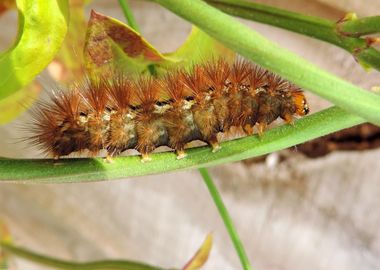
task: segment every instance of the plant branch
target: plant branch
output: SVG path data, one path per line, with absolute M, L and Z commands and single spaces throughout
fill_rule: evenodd
M 239 258 L 244 270 L 250 270 L 251 268 L 249 261 L 241 241 L 235 228 L 232 220 L 224 204 L 220 194 L 217 189 L 217 188 L 208 172 L 205 168 L 200 168 L 199 171 L 210 193 L 211 197 L 212 197 L 222 219 L 224 223 L 228 233 L 232 241 Z
M 116 157 L 113 163 L 107 163 L 101 158 L 90 159 L 86 158 L 72 159 L 62 159 L 56 162 L 52 160 L 41 159 L 27 160 L 0 159 L 0 181 L 17 182 L 27 183 L 32 182 L 55 183 L 96 181 L 116 179 L 128 177 L 162 173 L 177 170 L 204 167 L 241 160 L 262 155 L 293 146 L 318 137 L 363 123 L 365 120 L 357 116 L 348 113 L 337 107 L 327 109 L 295 121 L 294 126 L 284 125 L 269 130 L 260 138 L 256 136 L 250 136 L 221 143 L 222 149 L 216 153 L 212 153 L 209 147 L 201 147 L 188 149 L 188 158 L 177 160 L 174 152 L 168 152 L 153 154 L 151 162 L 144 164 L 140 162 L 140 156 Z
M 355 20 L 349 20 L 339 23 L 326 19 L 314 16 L 310 16 L 273 7 L 262 4 L 255 3 L 242 0 L 204 0 L 208 3 L 228 14 L 255 21 L 275 26 L 331 43 L 346 50 L 362 63 L 366 65 L 380 70 L 380 52 L 368 45 L 366 39 L 357 37 L 361 35 L 373 33 L 380 31 L 380 16 L 369 17 Z
M 380 33 L 380 16 L 369 16 L 371 17 L 366 17 L 362 18 L 343 21 L 340 26 L 340 31 L 344 32 L 345 34 L 358 37 L 359 36 Z
M 78 270 L 103 270 L 107 269 L 120 270 L 164 270 L 161 268 L 155 267 L 145 264 L 141 263 L 122 260 L 108 260 L 89 262 L 81 262 L 83 263 L 69 261 L 53 258 L 39 254 L 23 248 L 15 246 L 11 244 L 3 242 L 0 242 L 0 248 L 4 250 L 6 253 L 26 259 L 42 265 L 49 266 L 59 269 Z
M 237 21 L 228 15 L 200 0 L 184 0 L 180 1 L 172 0 L 153 0 L 155 1 L 178 15 L 191 22 L 232 50 L 291 81 L 299 86 L 309 90 L 348 111 L 361 116 L 371 122 L 380 125 L 380 96 L 353 85 L 319 68 L 302 58 L 270 41 L 247 26 Z
M 127 21 L 129 26 L 137 32 L 140 32 L 139 27 L 134 17 L 132 12 L 129 7 L 127 0 L 118 0 L 125 17 Z

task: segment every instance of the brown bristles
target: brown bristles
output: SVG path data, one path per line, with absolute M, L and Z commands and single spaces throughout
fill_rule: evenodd
M 142 162 L 150 161 L 150 153 L 160 146 L 167 146 L 175 150 L 178 158 L 184 158 L 186 145 L 195 140 L 200 140 L 210 145 L 215 152 L 220 148 L 217 134 L 243 130 L 248 135 L 253 134 L 256 126 L 261 136 L 266 127 L 278 118 L 282 118 L 287 123 L 292 123 L 294 117 L 306 115 L 309 111 L 306 99 L 301 89 L 280 77 L 257 66 L 243 59 L 230 63 L 222 59 L 212 59 L 200 64 L 196 64 L 190 70 L 180 69 L 172 70 L 160 78 L 142 76 L 135 80 L 125 74 L 119 73 L 93 81 L 88 79 L 76 84 L 67 91 L 55 91 L 49 103 L 39 103 L 32 113 L 33 117 L 30 140 L 34 144 L 38 145 L 44 152 L 56 158 L 74 153 L 88 153 L 95 156 L 102 150 L 106 150 L 108 159 L 130 149 L 136 149 L 142 156 Z
M 205 75 L 204 67 L 200 65 L 195 65 L 192 71 L 188 72 L 183 72 L 182 76 L 183 82 L 185 86 L 191 93 L 194 97 L 200 101 L 203 99 L 205 91 L 207 90 L 207 83 Z
M 153 110 L 154 109 L 153 107 L 156 102 L 160 99 L 160 84 L 152 78 L 147 76 L 144 76 L 139 79 L 133 83 L 134 90 L 136 94 L 137 100 L 141 107 L 142 112 L 149 112 Z
M 32 111 L 33 121 L 31 124 L 31 131 L 33 135 L 30 137 L 30 141 L 41 148 L 47 154 L 55 158 L 71 154 L 73 152 L 80 152 L 86 148 L 86 139 L 88 135 L 82 122 L 80 112 L 81 100 L 79 92 L 76 91 L 64 92 L 60 90 L 56 90 L 51 97 L 51 103 L 41 103 Z
M 105 86 L 106 86 L 106 91 L 108 95 L 110 108 L 118 111 L 127 109 L 133 101 L 133 88 L 132 83 L 129 78 L 124 75 L 120 73 L 121 74 L 116 74 L 113 80 L 107 82 Z
M 207 82 L 212 89 L 215 90 L 215 94 L 217 94 L 221 93 L 225 89 L 228 82 L 228 79 L 231 73 L 231 68 L 228 63 L 228 62 L 221 58 L 219 60 L 206 62 L 203 67 L 204 67 L 205 73 L 207 76 Z
M 184 82 L 186 75 L 185 71 L 181 70 L 176 70 L 174 71 L 166 74 L 162 80 L 161 85 L 164 96 L 167 96 L 167 99 L 171 100 L 173 103 L 177 103 L 182 101 L 188 96 L 192 94 L 192 91 L 188 88 L 186 86 L 185 82 Z
M 243 86 L 248 84 L 247 78 L 252 70 L 252 66 L 250 62 L 244 59 L 240 58 L 233 63 L 230 74 L 229 79 L 229 80 L 232 84 L 233 85 L 238 87 L 235 87 L 235 91 L 240 91 L 239 87 Z
M 254 96 L 255 93 L 257 92 L 255 91 L 267 85 L 268 83 L 267 77 L 268 75 L 268 71 L 261 68 L 262 67 L 257 66 L 253 66 L 249 72 L 248 77 L 248 79 L 250 87 L 250 90 Z

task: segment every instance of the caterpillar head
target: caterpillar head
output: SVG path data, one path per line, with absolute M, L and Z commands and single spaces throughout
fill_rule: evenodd
M 293 97 L 294 103 L 296 107 L 296 114 L 300 116 L 304 116 L 308 114 L 310 110 L 308 104 L 304 95 L 302 91 L 297 91 L 293 93 Z

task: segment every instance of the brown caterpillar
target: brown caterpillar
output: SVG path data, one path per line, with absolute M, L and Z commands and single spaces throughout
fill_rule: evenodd
M 55 91 L 49 102 L 39 104 L 33 113 L 32 130 L 33 134 L 29 139 L 46 153 L 57 159 L 75 152 L 89 151 L 90 155 L 96 155 L 105 148 L 109 158 L 118 155 L 128 149 L 136 149 L 142 156 L 142 162 L 151 160 L 149 154 L 160 146 L 168 146 L 176 151 L 178 159 L 185 157 L 185 145 L 195 140 L 200 140 L 210 145 L 213 151 L 220 149 L 217 133 L 230 131 L 233 127 L 241 129 L 248 135 L 253 135 L 255 124 L 260 136 L 267 126 L 279 117 L 291 124 L 294 116 L 305 116 L 309 111 L 308 105 L 301 89 L 276 75 L 257 66 L 248 61 L 240 59 L 231 64 L 221 59 L 194 65 L 190 71 L 180 69 L 169 72 L 161 78 L 143 77 L 132 81 L 127 75 L 119 74 L 110 78 L 101 78 L 96 82 L 88 80 L 71 87 L 71 91 Z

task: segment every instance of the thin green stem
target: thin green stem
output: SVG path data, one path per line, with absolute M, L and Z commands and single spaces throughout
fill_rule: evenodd
M 206 168 L 200 168 L 199 171 L 210 193 L 211 197 L 212 197 L 222 219 L 224 223 L 228 233 L 232 241 L 239 258 L 244 270 L 248 270 L 252 269 L 249 260 L 247 256 L 243 245 L 234 226 L 233 222 L 229 214 L 227 209 L 224 204 L 220 194 L 209 173 Z
M 176 170 L 213 166 L 218 164 L 227 163 L 262 155 L 293 146 L 324 135 L 365 122 L 362 118 L 348 113 L 337 107 L 333 107 L 295 121 L 294 125 L 284 125 L 269 130 L 260 138 L 256 136 L 250 136 L 221 143 L 222 149 L 213 154 L 209 147 L 200 147 L 187 150 L 188 157 L 177 161 L 175 153 L 168 152 L 153 154 L 151 162 L 142 164 L 139 156 L 118 157 L 111 163 L 105 162 L 102 158 L 86 159 L 63 159 L 55 163 L 51 160 L 42 159 L 26 160 L 0 159 L 0 181 L 17 182 L 25 183 L 29 182 L 54 183 L 95 181 L 116 179 L 143 175 L 163 173 Z
M 121 7 L 123 11 L 125 17 L 128 23 L 128 25 L 132 27 L 135 31 L 140 32 L 139 27 L 133 15 L 132 11 L 129 6 L 127 0 L 118 0 Z M 154 64 L 152 64 L 148 66 L 148 70 L 151 76 L 155 77 L 157 76 L 157 72 L 156 68 Z
M 310 16 L 273 7 L 262 4 L 240 0 L 204 0 L 208 3 L 228 14 L 255 21 L 275 26 L 331 43 L 346 50 L 364 64 L 380 70 L 380 52 L 373 48 L 368 46 L 366 40 L 357 37 L 361 35 L 373 33 L 380 31 L 380 20 L 379 16 L 369 17 L 356 20 L 350 20 L 340 23 L 314 16 Z
M 76 270 L 105 270 L 109 269 L 118 270 L 164 270 L 160 268 L 141 263 L 122 260 L 108 260 L 89 262 L 74 262 L 53 258 L 43 255 L 34 252 L 24 248 L 15 246 L 8 243 L 0 242 L 0 248 L 4 250 L 5 252 L 34 262 L 42 265 L 49 266 L 59 269 Z
M 140 32 L 139 27 L 136 21 L 130 8 L 129 7 L 127 0 L 118 0 L 123 12 L 125 17 L 127 21 L 129 26 L 135 30 L 136 32 Z
M 342 22 L 340 26 L 340 31 L 348 35 L 357 36 L 359 36 L 371 34 L 380 33 L 380 16 L 369 16 L 371 17 L 366 17 L 357 19 L 349 20 Z
M 380 125 L 380 96 L 353 85 L 321 69 L 302 58 L 270 41 L 255 31 L 226 14 L 200 0 L 153 0 L 199 27 L 208 34 L 221 42 L 227 47 L 235 51 L 243 56 L 276 73 L 291 81 L 299 86 L 309 90 L 348 111 L 361 116 L 369 121 Z

